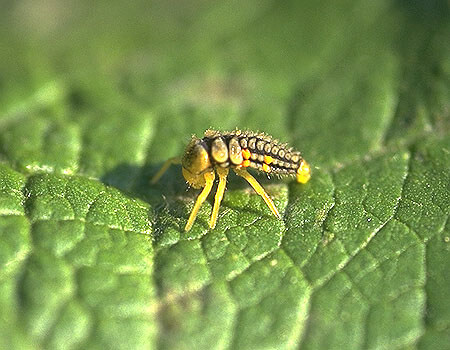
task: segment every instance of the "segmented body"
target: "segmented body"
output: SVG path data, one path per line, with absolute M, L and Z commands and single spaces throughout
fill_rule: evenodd
M 294 151 L 285 144 L 281 144 L 270 136 L 263 133 L 236 130 L 229 132 L 221 132 L 207 129 L 202 140 L 194 136 L 186 147 L 182 159 L 169 159 L 154 177 L 152 183 L 157 181 L 172 163 L 181 162 L 183 175 L 188 184 L 194 188 L 203 188 L 195 203 L 185 228 L 186 232 L 190 230 L 194 222 L 200 207 L 205 201 L 213 186 L 217 173 L 219 181 L 209 226 L 214 229 L 218 217 L 219 209 L 225 190 L 227 178 L 230 168 L 239 176 L 245 179 L 263 199 L 272 212 L 277 218 L 281 217 L 273 201 L 254 177 L 246 169 L 251 168 L 268 173 L 279 175 L 295 175 L 298 183 L 307 183 L 311 175 L 310 165 L 304 160 L 299 152 Z
M 207 130 L 201 141 L 205 148 L 208 152 L 213 163 L 221 167 L 232 167 L 251 168 L 268 173 L 280 175 L 296 175 L 299 168 L 303 160 L 300 152 L 296 151 L 284 144 L 280 144 L 277 140 L 266 134 L 247 131 L 236 130 L 229 132 L 220 132 L 212 130 Z

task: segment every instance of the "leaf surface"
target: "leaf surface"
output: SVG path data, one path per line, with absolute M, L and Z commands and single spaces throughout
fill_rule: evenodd
M 445 44 L 450 33 L 448 4 L 437 1 L 429 4 L 388 1 L 368 2 L 349 0 L 334 3 L 314 2 L 229 1 L 176 3 L 64 2 L 54 7 L 41 2 L 11 4 L 1 13 L 0 64 L 0 348 L 17 349 L 397 349 L 446 349 L 450 343 L 449 262 L 450 222 L 450 45 Z M 198 191 L 187 190 L 179 166 L 172 167 L 155 186 L 149 180 L 167 158 L 180 155 L 192 134 L 199 136 L 208 128 L 227 130 L 238 128 L 264 131 L 300 150 L 313 167 L 312 180 L 304 186 L 288 179 L 258 177 L 281 213 L 282 221 L 275 218 L 262 200 L 243 180 L 231 174 L 215 230 L 207 228 L 213 199 L 204 203 L 191 232 L 183 230 Z

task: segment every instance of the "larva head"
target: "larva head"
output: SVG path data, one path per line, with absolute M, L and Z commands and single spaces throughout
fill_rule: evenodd
M 186 180 L 192 187 L 197 188 L 201 188 L 205 186 L 205 180 L 203 174 L 207 171 L 211 169 L 211 162 L 209 156 L 208 149 L 207 151 L 206 146 L 200 139 L 193 137 L 191 141 L 187 146 L 185 150 L 184 154 L 182 158 L 182 171 L 183 175 Z
M 300 163 L 299 167 L 297 170 L 296 176 L 297 182 L 302 183 L 304 184 L 308 182 L 311 176 L 311 170 L 309 165 L 305 160 L 301 160 Z

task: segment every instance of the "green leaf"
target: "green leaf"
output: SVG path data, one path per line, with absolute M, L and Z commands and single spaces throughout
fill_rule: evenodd
M 0 349 L 449 349 L 450 339 L 449 267 L 450 227 L 450 44 L 450 9 L 445 1 L 421 2 L 346 0 L 342 2 L 300 2 L 238 1 L 162 3 L 83 2 L 54 4 L 10 2 L 0 14 L 0 180 Z M 305 186 L 288 179 L 258 177 L 282 215 L 281 221 L 274 217 L 263 201 L 243 180 L 231 174 L 215 230 L 208 227 L 213 195 L 202 205 L 192 231 L 183 230 L 199 191 L 187 190 L 179 166 L 172 167 L 154 186 L 149 180 L 167 158 L 181 155 L 192 134 L 199 136 L 207 129 L 231 130 L 235 128 L 264 131 L 300 150 L 313 167 L 312 178 Z

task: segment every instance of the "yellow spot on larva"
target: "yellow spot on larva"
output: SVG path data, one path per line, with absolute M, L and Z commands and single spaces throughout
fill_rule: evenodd
M 250 165 L 250 160 L 247 159 L 243 161 L 242 166 L 245 167 L 249 167 Z
M 262 168 L 263 166 L 263 171 L 268 172 L 270 172 L 270 166 L 265 163 L 263 163 Z
M 306 161 L 302 160 L 296 174 L 297 182 L 302 183 L 304 184 L 308 182 L 311 176 L 311 170 L 309 165 Z
M 273 157 L 269 156 L 270 155 L 265 155 L 264 158 L 264 162 L 267 164 L 271 164 L 273 161 Z
M 247 149 L 246 149 L 242 150 L 242 152 L 243 158 L 247 160 L 250 159 L 251 155 L 251 152 Z

